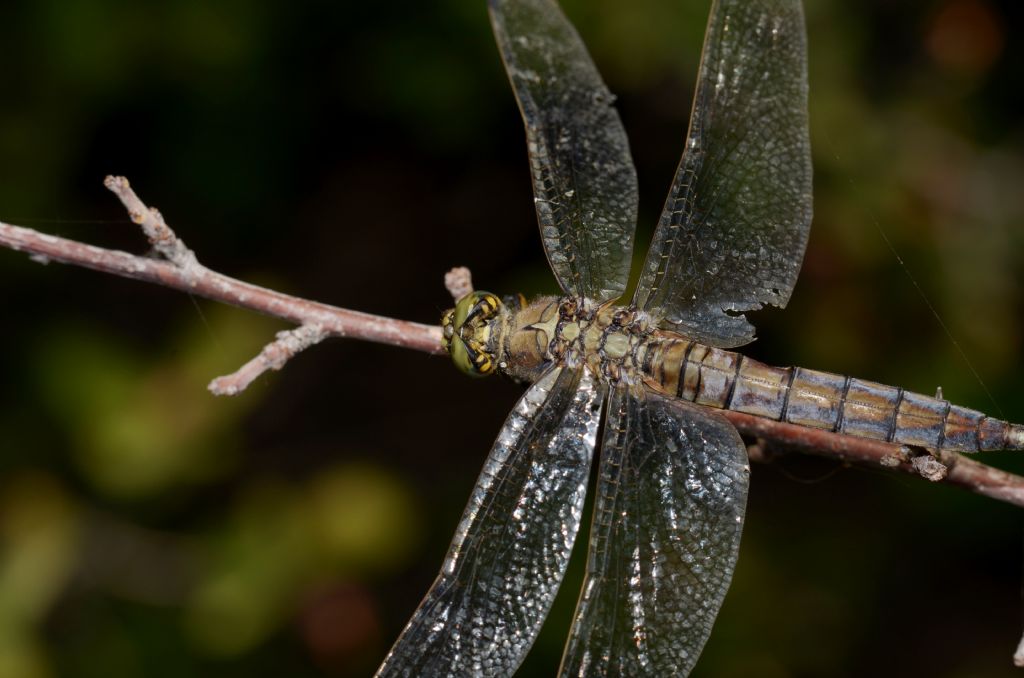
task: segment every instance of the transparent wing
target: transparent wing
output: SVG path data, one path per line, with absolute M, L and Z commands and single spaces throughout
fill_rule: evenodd
M 716 0 L 711 11 L 685 149 L 644 265 L 634 303 L 665 317 L 663 324 L 700 341 L 720 347 L 735 347 L 753 340 L 754 329 L 741 314 L 767 303 L 782 307 L 788 302 L 801 265 L 812 216 L 812 173 L 808 130 L 805 28 L 800 0 Z
M 604 389 L 582 369 L 557 368 L 548 372 L 525 393 L 505 422 L 483 468 L 438 577 L 378 671 L 378 676 L 511 675 L 525 656 L 550 607 L 562 579 L 579 524 L 599 420 Z
M 722 416 L 690 404 L 619 385 L 611 394 L 605 427 L 587 572 L 561 669 L 561 676 L 685 676 L 697 661 L 728 588 L 738 552 L 749 477 L 746 450 L 736 430 Z
M 614 98 L 605 86 L 580 38 L 553 0 L 489 0 L 493 30 L 525 123 L 536 207 L 543 245 L 554 273 L 565 293 L 602 301 L 620 297 L 626 288 L 630 266 L 638 203 L 636 176 L 623 126 L 613 105 Z

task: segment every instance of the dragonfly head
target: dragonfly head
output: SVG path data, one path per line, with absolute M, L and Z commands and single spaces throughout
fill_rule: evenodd
M 443 342 L 457 368 L 464 373 L 476 377 L 487 376 L 496 372 L 498 363 L 495 353 L 497 333 L 495 323 L 501 319 L 504 309 L 502 301 L 494 294 L 482 291 L 474 291 L 460 299 L 454 308 L 447 311 L 442 318 Z

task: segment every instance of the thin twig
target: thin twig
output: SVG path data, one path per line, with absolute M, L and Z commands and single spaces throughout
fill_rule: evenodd
M 128 212 L 132 221 L 140 226 L 155 251 L 171 263 L 187 272 L 200 273 L 198 260 L 193 252 L 189 249 L 185 245 L 167 225 L 157 208 L 147 207 L 132 190 L 127 178 L 118 176 L 107 176 L 103 184 L 118 197 Z
M 446 288 L 456 302 L 473 291 L 472 279 L 470 270 L 466 267 L 454 267 L 445 274 L 444 282 Z
M 27 253 L 32 257 L 69 264 L 156 284 L 283 319 L 301 325 L 319 325 L 327 336 L 358 339 L 408 348 L 434 354 L 443 354 L 440 328 L 358 312 L 289 295 L 241 281 L 198 265 L 187 269 L 166 261 L 98 247 L 0 222 L 0 246 Z
M 265 346 L 259 354 L 232 374 L 215 378 L 208 386 L 208 390 L 215 395 L 236 395 L 245 389 L 257 378 L 268 370 L 280 370 L 295 355 L 305 349 L 322 341 L 327 335 L 320 325 L 306 324 L 295 329 L 279 332 L 275 341 Z
M 123 179 L 108 178 L 107 184 L 125 204 L 134 220 L 143 227 L 155 251 L 167 261 L 100 248 L 0 222 L 0 246 L 24 252 L 37 261 L 57 261 L 157 284 L 287 320 L 301 327 L 281 334 L 255 358 L 233 374 L 213 381 L 210 389 L 221 393 L 238 392 L 267 369 L 279 369 L 291 356 L 327 336 L 352 338 L 399 346 L 433 354 L 442 354 L 441 328 L 353 311 L 285 294 L 243 282 L 203 267 L 169 228 L 157 211 L 144 206 Z M 934 481 L 947 483 L 1024 508 L 1024 478 L 947 451 L 932 457 L 898 445 L 807 428 L 732 411 L 722 411 L 743 435 L 760 441 L 748 450 L 753 461 L 769 461 L 779 448 L 921 475 Z M 455 297 L 473 288 L 467 271 L 454 270 L 449 288 Z

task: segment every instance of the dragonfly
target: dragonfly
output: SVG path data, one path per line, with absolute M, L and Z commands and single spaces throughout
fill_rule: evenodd
M 799 367 L 774 368 L 730 350 L 752 341 L 755 330 L 743 314 L 770 305 L 785 307 L 798 277 L 812 220 L 812 168 L 808 127 L 806 38 L 801 0 L 715 0 L 711 7 L 685 146 L 631 299 L 622 303 L 629 278 L 638 205 L 636 176 L 625 132 L 608 91 L 582 41 L 554 0 L 488 0 L 493 32 L 523 118 L 541 242 L 563 295 L 531 301 L 474 290 L 443 316 L 444 343 L 458 369 L 475 377 L 499 373 L 530 385 L 496 436 L 439 574 L 379 669 L 377 676 L 512 675 L 524 659 L 557 594 L 578 532 L 595 453 L 600 449 L 586 572 L 559 672 L 560 676 L 686 676 L 696 664 L 727 592 L 737 562 L 750 475 L 746 448 L 738 432 L 719 411 L 727 409 L 797 425 L 937 451 L 1024 449 L 1024 428 L 947 401 L 868 381 Z

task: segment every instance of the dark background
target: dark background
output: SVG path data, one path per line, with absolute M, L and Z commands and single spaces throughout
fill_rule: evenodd
M 372 673 L 436 573 L 485 453 L 520 389 L 502 380 L 469 381 L 440 357 L 338 340 L 317 347 L 235 399 L 214 399 L 204 385 L 247 360 L 285 324 L 156 287 L 0 253 L 0 676 L 358 676 Z M 209 267 L 343 307 L 434 323 L 449 302 L 441 276 L 452 265 L 469 265 L 479 287 L 502 293 L 555 291 L 536 233 L 521 124 L 489 33 L 484 1 L 124 3 L 107 0 L 39 0 L 0 4 L 0 220 L 139 253 L 145 242 L 101 182 L 107 173 L 124 174 Z M 842 372 L 930 393 L 939 385 L 956 402 L 1024 421 L 1021 362 L 1024 267 L 1024 16 L 1016 0 L 808 1 L 812 132 L 816 165 L 815 226 L 800 281 L 788 310 L 755 313 L 761 339 L 746 352 L 765 361 Z M 754 468 L 747 529 L 734 585 L 696 673 L 707 676 L 1013 675 L 1010 657 L 1021 632 L 1022 529 L 1019 509 L 922 480 L 801 457 Z M 645 246 L 682 146 L 708 2 L 566 0 L 565 5 L 618 98 L 642 182 L 640 250 Z M 522 675 L 554 674 L 579 586 L 580 549 L 568 579 Z M 1024 464 L 1009 455 L 985 459 L 1021 471 Z

